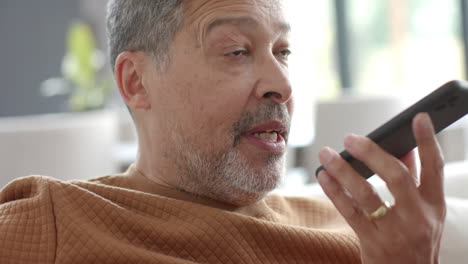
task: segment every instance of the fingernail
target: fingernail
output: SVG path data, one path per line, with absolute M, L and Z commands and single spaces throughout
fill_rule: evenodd
M 319 153 L 319 158 L 321 163 L 325 165 L 326 164 L 330 163 L 333 159 L 335 155 L 335 152 L 331 149 L 328 147 L 324 147 Z
M 350 134 L 345 137 L 344 144 L 345 148 L 349 150 L 349 149 L 353 149 L 353 148 L 356 144 L 356 143 L 359 139 L 359 137 L 355 134 Z

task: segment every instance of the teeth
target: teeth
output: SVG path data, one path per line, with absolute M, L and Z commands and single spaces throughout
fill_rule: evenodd
M 259 138 L 270 141 L 275 142 L 279 141 L 278 140 L 278 136 L 277 132 L 273 131 L 270 132 L 256 133 L 253 134 L 253 135 Z

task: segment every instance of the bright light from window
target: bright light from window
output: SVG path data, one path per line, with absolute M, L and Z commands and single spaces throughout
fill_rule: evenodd
M 285 1 L 283 2 L 287 17 L 292 27 L 292 31 L 290 36 L 292 53 L 290 57 L 290 77 L 294 92 L 295 100 L 295 108 L 290 139 L 291 146 L 302 146 L 312 142 L 314 135 L 314 100 L 317 95 L 326 91 L 332 91 L 331 87 L 336 86 L 333 69 L 331 54 L 332 41 L 333 37 L 332 32 L 329 0 L 327 4 L 322 1 Z

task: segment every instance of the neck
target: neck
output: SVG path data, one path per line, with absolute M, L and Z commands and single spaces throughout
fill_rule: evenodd
M 211 207 L 229 211 L 236 211 L 242 208 L 244 206 L 235 205 L 212 199 L 191 193 L 185 191 L 180 188 L 175 184 L 172 184 L 161 180 L 161 177 L 157 177 L 157 175 L 145 173 L 141 168 L 140 170 L 141 163 L 137 161 L 137 162 L 130 170 L 130 176 L 133 183 L 136 189 L 143 192 L 160 195 L 167 197 L 172 198 L 179 200 L 187 201 L 208 206 Z

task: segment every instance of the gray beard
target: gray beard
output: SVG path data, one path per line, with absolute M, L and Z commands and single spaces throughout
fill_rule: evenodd
M 238 122 L 233 125 L 231 136 L 233 140 L 232 145 L 223 150 L 204 153 L 182 137 L 182 135 L 172 134 L 172 140 L 175 146 L 174 162 L 178 170 L 180 180 L 178 187 L 182 190 L 193 194 L 236 205 L 246 205 L 261 200 L 269 192 L 277 187 L 281 181 L 285 171 L 285 159 L 284 154 L 271 154 L 263 156 L 265 165 L 256 169 L 246 158 L 241 155 L 236 147 L 239 143 L 243 132 L 252 126 L 268 120 L 277 119 L 290 123 L 290 118 L 285 106 L 276 104 L 266 104 L 261 106 L 254 113 L 245 113 Z M 284 138 L 287 142 L 287 132 Z
M 267 165 L 260 168 L 253 168 L 252 165 L 233 148 L 219 155 L 210 155 L 185 148 L 180 150 L 179 154 L 178 165 L 180 176 L 179 188 L 186 192 L 223 202 L 235 205 L 245 205 L 253 203 L 262 199 L 267 193 L 276 188 L 281 181 L 284 170 L 284 155 L 280 154 L 272 154 L 267 157 L 266 163 Z

